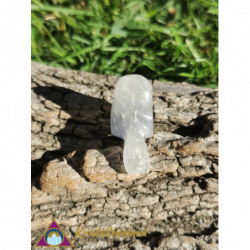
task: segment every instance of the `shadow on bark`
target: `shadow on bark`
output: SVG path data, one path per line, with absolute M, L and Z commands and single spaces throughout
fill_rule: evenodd
M 186 127 L 185 126 L 181 126 L 177 129 L 172 132 L 172 133 L 177 134 L 183 136 L 196 136 L 198 137 L 203 130 L 203 126 L 202 125 L 198 126 L 191 126 L 193 125 Z
M 34 178 L 41 173 L 43 165 L 50 161 L 62 156 L 74 150 L 79 151 L 77 150 L 85 151 L 89 149 L 100 149 L 112 146 L 121 145 L 122 140 L 111 135 L 110 128 L 110 123 L 109 121 L 111 104 L 103 99 L 91 97 L 62 87 L 53 86 L 51 87 L 37 87 L 33 88 L 33 92 L 39 97 L 42 103 L 49 101 L 53 104 L 58 105 L 57 110 L 60 109 L 59 113 L 60 119 L 58 119 L 62 124 L 58 125 L 64 127 L 54 134 L 51 129 L 46 128 L 45 123 L 47 122 L 42 122 L 42 132 L 46 132 L 49 135 L 53 134 L 53 138 L 56 139 L 56 145 L 53 144 L 52 149 L 46 152 L 38 159 L 31 161 L 31 178 Z M 105 125 L 99 119 L 105 119 Z M 63 118 L 60 113 L 65 113 Z M 69 118 L 65 118 L 66 114 Z M 53 107 L 51 110 L 55 110 Z M 66 123 L 63 125 L 63 121 Z

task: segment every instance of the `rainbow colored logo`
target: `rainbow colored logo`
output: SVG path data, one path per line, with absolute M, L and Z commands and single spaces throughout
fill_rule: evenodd
M 64 233 L 55 221 L 54 219 L 47 229 L 39 240 L 35 247 L 45 247 L 43 246 L 50 247 L 73 247 L 73 246 Z

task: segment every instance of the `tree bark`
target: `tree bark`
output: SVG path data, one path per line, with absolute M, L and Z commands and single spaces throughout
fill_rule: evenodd
M 36 63 L 32 63 L 32 207 L 32 249 L 52 220 L 56 220 L 66 235 L 74 245 L 74 249 L 218 249 L 218 90 L 210 90 L 185 83 L 166 83 L 155 80 L 151 82 L 153 86 L 154 136 L 146 141 L 151 163 L 150 173 L 131 175 L 125 173 L 122 159 L 123 141 L 110 134 L 110 113 L 113 93 L 117 77 L 60 69 Z M 96 230 L 100 227 L 106 230 L 109 227 L 127 231 L 140 231 L 148 229 L 146 237 L 77 237 L 77 229 L 80 225 L 88 230 Z

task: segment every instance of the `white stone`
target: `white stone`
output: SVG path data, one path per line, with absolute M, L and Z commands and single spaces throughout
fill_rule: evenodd
M 153 120 L 152 97 L 152 87 L 149 81 L 141 75 L 127 75 L 127 76 L 121 77 L 116 84 L 113 99 L 111 113 L 111 133 L 116 136 L 123 139 L 125 142 L 123 157 L 124 165 L 127 173 L 132 174 L 149 172 L 150 164 L 148 152 L 144 139 L 153 136 Z

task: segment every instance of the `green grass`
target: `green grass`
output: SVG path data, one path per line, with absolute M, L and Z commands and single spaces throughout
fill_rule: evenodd
M 73 0 L 32 0 L 32 10 L 31 17 L 32 29 L 31 46 L 32 60 L 54 66 L 104 74 L 109 74 L 118 76 L 135 73 L 141 74 L 150 79 L 163 79 L 167 81 L 185 81 L 214 88 L 218 87 L 218 0 L 171 0 L 167 1 L 159 0 L 83 0 L 79 1 Z

